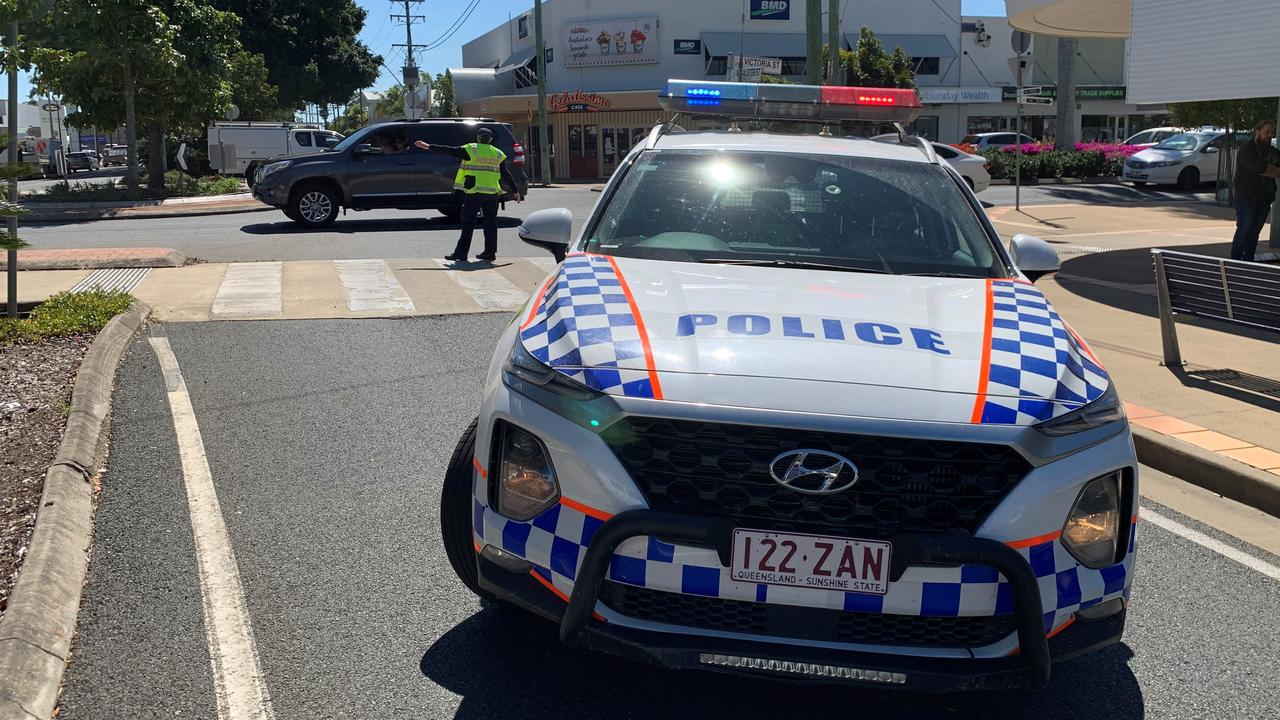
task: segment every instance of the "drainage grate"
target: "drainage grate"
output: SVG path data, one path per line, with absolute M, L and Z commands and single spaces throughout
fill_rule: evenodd
M 117 268 L 115 269 L 100 269 L 91 273 L 81 281 L 71 288 L 71 292 L 81 292 L 94 289 L 132 291 L 146 276 L 151 268 Z

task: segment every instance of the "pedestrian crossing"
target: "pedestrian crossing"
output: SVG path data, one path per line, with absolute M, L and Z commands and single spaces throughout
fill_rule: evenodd
M 194 321 L 390 317 L 512 311 L 519 309 L 556 266 L 551 256 L 502 258 L 493 263 L 457 263 L 441 259 L 346 259 L 340 260 L 203 263 L 177 268 L 155 268 L 137 279 L 132 294 L 153 307 L 155 319 L 166 321 Z

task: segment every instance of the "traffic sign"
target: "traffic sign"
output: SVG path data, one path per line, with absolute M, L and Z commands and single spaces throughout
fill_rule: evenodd
M 1027 52 L 1030 48 L 1031 36 L 1029 33 L 1019 30 L 1014 30 L 1011 36 L 1011 47 L 1014 52 L 1020 55 Z
M 1050 105 L 1054 103 L 1054 98 L 1033 96 L 1023 96 L 1018 98 L 1018 104 L 1035 105 Z
M 187 146 L 186 142 L 182 142 L 177 150 L 176 157 L 177 162 L 183 171 L 187 171 L 188 167 L 185 156 Z
M 1018 88 L 1018 92 L 1020 96 L 1035 96 L 1039 95 L 1043 92 L 1043 88 L 1039 86 L 1030 86 Z
M 36 146 L 37 154 L 45 154 L 48 148 L 48 142 L 44 139 L 37 141 Z
M 1031 62 L 1031 57 L 1027 55 L 1020 55 L 1008 59 L 1008 64 L 1010 68 L 1015 85 L 1020 85 L 1025 77 L 1025 72 L 1030 68 Z
M 49 112 L 56 112 L 60 110 L 60 106 L 54 103 L 47 103 L 41 106 L 42 111 Z

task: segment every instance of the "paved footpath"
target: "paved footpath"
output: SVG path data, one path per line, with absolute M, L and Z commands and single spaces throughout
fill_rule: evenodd
M 517 310 L 556 265 L 549 254 L 538 257 L 499 258 L 495 263 L 458 263 L 432 258 L 400 260 L 369 259 L 224 263 L 204 263 L 175 268 L 149 268 L 125 275 L 113 270 L 62 270 L 21 272 L 19 286 L 23 301 L 41 299 L 59 291 L 97 286 L 124 289 L 156 308 L 154 318 L 164 321 L 197 321 L 239 319 L 300 319 L 377 317 L 453 314 Z

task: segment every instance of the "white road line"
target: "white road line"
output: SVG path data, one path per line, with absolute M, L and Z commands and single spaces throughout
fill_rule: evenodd
M 282 280 L 283 262 L 262 262 L 233 263 L 228 265 L 212 306 L 211 314 L 215 316 L 279 316 L 282 311 Z
M 1169 531 L 1250 568 L 1274 580 L 1280 581 L 1280 568 L 1191 528 L 1185 526 L 1143 506 L 1140 510 L 1141 519 Z
M 559 264 L 552 257 L 542 256 L 537 256 L 533 257 L 526 257 L 524 259 L 549 273 L 555 269 Z
M 201 435 L 187 389 L 175 356 L 166 337 L 149 337 L 163 374 L 177 438 L 193 533 L 204 612 L 206 634 L 212 669 L 219 720 L 272 720 L 274 715 L 262 672 L 237 566 L 216 494 Z
M 464 271 L 452 269 L 454 265 L 451 261 L 436 259 L 437 263 L 448 271 L 450 278 L 466 290 L 480 307 L 496 309 L 519 309 L 529 297 L 529 293 L 525 292 L 509 281 L 494 269 L 488 269 Z
M 337 260 L 333 261 L 345 290 L 348 306 L 351 311 L 374 311 L 397 310 L 412 312 L 415 308 L 413 301 L 394 275 L 385 261 L 380 259 L 364 259 L 360 260 Z

